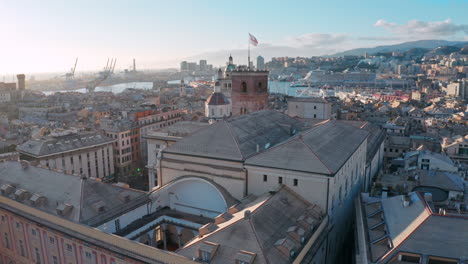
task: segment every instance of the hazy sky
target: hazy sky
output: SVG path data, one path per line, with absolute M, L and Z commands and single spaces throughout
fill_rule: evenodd
M 230 51 L 246 48 L 248 31 L 256 36 L 261 45 L 252 50 L 253 55 L 264 53 L 276 56 L 307 56 L 327 54 L 352 48 L 389 44 L 421 39 L 468 40 L 468 1 L 432 0 L 365 0 L 287 1 L 283 0 L 273 1 L 245 0 L 227 1 L 220 0 L 212 1 L 168 0 L 100 1 L 0 0 L 0 31 L 2 35 L 0 47 L 0 75 L 22 72 L 32 72 L 67 71 L 72 65 L 76 57 L 79 57 L 77 71 L 103 68 L 108 57 L 118 57 L 116 69 L 124 69 L 130 66 L 132 58 L 136 58 L 138 68 L 177 67 L 179 61 L 186 58 L 198 60 L 200 54 L 210 58 L 215 54 L 223 54 L 223 58 L 228 56 Z M 222 62 L 218 60 L 209 62 L 218 65 Z

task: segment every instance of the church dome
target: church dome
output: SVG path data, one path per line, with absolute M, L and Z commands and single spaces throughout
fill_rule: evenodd
M 220 92 L 216 92 L 212 94 L 207 98 L 207 104 L 210 105 L 227 105 L 230 103 L 226 96 L 222 93 Z

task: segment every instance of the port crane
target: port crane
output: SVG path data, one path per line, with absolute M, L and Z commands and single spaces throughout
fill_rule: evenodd
M 117 59 L 116 58 L 110 59 L 110 64 L 109 61 L 109 57 L 106 64 L 106 65 L 103 70 L 104 71 L 99 72 L 98 76 L 87 84 L 86 87 L 87 92 L 90 93 L 94 91 L 97 86 L 98 86 L 107 79 L 114 73 L 115 68 Z
M 74 77 L 75 71 L 77 66 L 78 58 L 76 58 L 75 63 L 73 68 L 71 68 L 70 72 L 69 72 L 62 76 L 63 78 L 63 76 L 68 80 L 74 79 Z

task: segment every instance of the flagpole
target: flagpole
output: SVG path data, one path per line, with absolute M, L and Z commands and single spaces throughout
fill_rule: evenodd
M 250 36 L 249 34 L 248 43 L 248 64 L 247 64 L 249 71 L 250 69 L 250 45 L 251 39 L 250 41 Z

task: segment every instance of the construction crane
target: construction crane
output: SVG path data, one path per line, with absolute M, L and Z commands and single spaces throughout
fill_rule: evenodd
M 91 81 L 86 85 L 86 91 L 90 93 L 94 91 L 97 86 L 98 86 L 107 79 L 114 73 L 115 68 L 117 59 L 115 58 L 111 59 L 109 64 L 109 57 L 103 71 L 99 72 L 98 77 L 97 77 Z
M 75 71 L 77 66 L 78 58 L 76 58 L 75 63 L 73 68 L 71 68 L 70 72 L 69 72 L 64 75 L 67 80 L 75 79 L 74 78 Z

